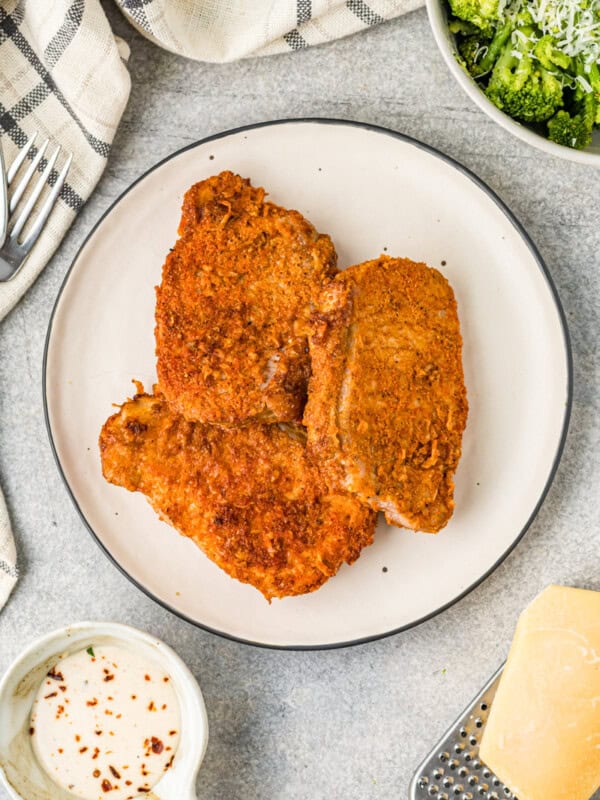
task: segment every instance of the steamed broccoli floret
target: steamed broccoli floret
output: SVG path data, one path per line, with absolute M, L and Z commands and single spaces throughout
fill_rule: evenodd
M 463 20 L 471 23 L 481 30 L 485 32 L 491 33 L 495 24 L 498 20 L 499 14 L 499 0 L 449 0 L 453 15 Z
M 527 122 L 544 122 L 555 114 L 557 110 L 563 106 L 563 87 L 560 80 L 532 58 L 528 53 L 535 30 L 528 26 L 517 29 L 502 51 L 494 67 L 486 92 L 488 96 L 496 106 L 514 118 Z
M 577 149 L 582 149 L 588 146 L 591 142 L 593 127 L 598 118 L 600 104 L 593 89 L 596 78 L 600 79 L 597 64 L 593 67 L 591 73 L 586 73 L 582 64 L 578 64 L 577 74 L 583 76 L 592 87 L 592 91 L 586 91 L 579 87 L 575 94 L 575 103 L 570 113 L 562 110 L 548 121 L 548 130 L 550 140 L 562 145 Z
M 461 62 L 468 72 L 476 78 L 482 74 L 480 63 L 489 46 L 489 39 L 480 34 L 474 34 L 461 39 L 458 43 L 457 47 L 461 58 Z
M 472 36 L 467 37 L 459 43 L 458 50 L 469 73 L 476 78 L 481 77 L 491 71 L 497 59 L 499 54 L 510 37 L 513 29 L 512 23 L 506 22 L 495 34 L 491 40 L 482 35 Z
M 596 101 L 595 125 L 600 126 L 600 68 L 598 63 L 594 63 L 591 67 L 587 77 L 592 87 Z
M 544 35 L 536 43 L 533 49 L 534 56 L 539 60 L 543 67 L 551 71 L 555 70 L 557 67 L 563 70 L 570 70 L 572 62 L 570 57 L 556 48 L 553 39 L 550 35 Z
M 591 144 L 593 117 L 591 121 L 592 125 L 589 124 L 590 121 L 585 113 L 578 113 L 572 117 L 567 111 L 561 110 L 548 121 L 548 127 L 549 139 L 558 144 L 576 149 L 583 149 Z

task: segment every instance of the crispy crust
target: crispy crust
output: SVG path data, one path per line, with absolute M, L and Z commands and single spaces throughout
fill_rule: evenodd
M 156 320 L 156 346 L 159 382 L 168 401 L 189 420 L 233 425 L 252 418 L 264 421 L 301 421 L 310 369 L 307 339 L 310 313 L 323 284 L 336 273 L 336 253 L 329 237 L 318 233 L 300 213 L 265 202 L 265 191 L 229 171 L 191 186 L 184 198 L 178 241 L 164 263 L 161 285 L 157 289 Z
M 268 599 L 315 591 L 346 562 L 351 564 L 373 539 L 375 514 L 347 493 L 331 491 L 324 484 L 316 467 L 308 462 L 303 428 L 255 423 L 232 429 L 189 422 L 172 410 L 155 386 L 155 395 L 144 394 L 138 384 L 139 393 L 105 422 L 99 440 L 104 478 L 113 484 L 144 493 L 161 518 L 192 539 L 220 568 L 239 581 L 253 585 Z
M 383 511 L 390 524 L 436 533 L 447 523 L 453 511 L 453 478 L 461 453 L 461 442 L 468 411 L 461 356 L 462 344 L 455 298 L 448 281 L 436 270 L 420 263 L 383 256 L 341 272 L 323 290 L 318 311 L 313 315 L 311 341 L 312 375 L 304 421 L 308 429 L 308 449 L 319 460 L 333 485 L 352 491 L 375 509 Z

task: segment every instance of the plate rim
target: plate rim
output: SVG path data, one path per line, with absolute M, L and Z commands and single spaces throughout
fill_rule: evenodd
M 404 133 L 382 126 L 362 121 L 325 117 L 293 117 L 257 122 L 218 132 L 193 142 L 169 154 L 148 168 L 122 191 L 96 221 L 79 246 L 63 278 L 50 315 L 44 346 L 42 368 L 42 395 L 45 425 L 55 463 L 64 486 L 85 528 L 102 552 L 124 577 L 151 600 L 169 612 L 195 627 L 230 641 L 263 649 L 290 651 L 321 651 L 341 649 L 365 644 L 387 638 L 416 627 L 434 618 L 459 602 L 482 584 L 505 560 L 522 540 L 538 513 L 552 485 L 564 451 L 573 404 L 573 359 L 571 339 L 565 312 L 551 274 L 535 243 L 517 216 L 487 183 L 462 163 L 433 146 Z M 72 272 L 88 242 L 105 219 L 128 193 L 151 173 L 169 161 L 187 151 L 216 140 L 256 129 L 283 125 L 307 123 L 358 128 L 398 139 L 422 150 L 449 165 L 471 181 L 491 199 L 515 229 L 533 257 L 549 289 L 560 323 L 566 364 L 567 394 L 560 435 L 548 477 L 533 510 L 519 533 L 488 570 L 454 598 L 416 620 L 384 632 L 345 641 L 320 644 L 275 644 L 251 640 L 222 631 L 193 619 L 157 596 L 129 573 L 103 543 L 85 516 L 64 473 L 55 444 L 49 414 L 47 380 L 47 365 L 54 320 L 63 294 Z

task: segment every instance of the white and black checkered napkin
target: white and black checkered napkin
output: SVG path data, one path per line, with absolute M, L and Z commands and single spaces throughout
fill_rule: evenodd
M 2 494 L 0 492 L 0 609 L 4 605 L 17 579 L 18 575 L 16 565 L 16 552 L 8 515 Z
M 130 81 L 123 59 L 128 56 L 127 46 L 114 37 L 98 0 L 0 0 L 0 142 L 8 165 L 33 132 L 38 132 L 38 144 L 48 137 L 51 143 L 50 152 L 59 144 L 65 153 L 73 153 L 73 162 L 59 201 L 26 264 L 12 280 L 0 285 L 0 321 L 35 279 L 62 239 L 77 213 L 92 192 L 104 169 L 112 141 L 129 95 Z M 38 167 L 41 172 L 48 161 L 44 158 Z M 56 179 L 58 172 L 54 171 L 50 182 Z
M 0 144 L 8 165 L 34 132 L 39 132 L 38 143 L 47 138 L 73 156 L 73 162 L 58 203 L 26 264 L 10 282 L 0 283 L 0 321 L 8 313 L 43 269 L 101 176 L 130 91 L 130 79 L 125 64 L 129 54 L 127 45 L 113 35 L 99 0 L 0 0 Z M 177 54 L 203 61 L 219 62 L 296 50 L 346 36 L 402 14 L 422 4 L 422 0 L 204 0 L 114 0 L 134 26 L 152 41 Z M 6 507 L 0 492 L 0 609 L 4 604 L 17 578 L 15 549 Z M 40 173 L 48 162 L 43 158 L 39 166 Z
M 59 201 L 25 265 L 10 282 L 0 283 L 0 320 L 6 315 L 36 278 L 63 238 L 77 213 L 91 193 L 104 169 L 114 135 L 129 96 L 130 80 L 123 60 L 129 54 L 125 44 L 116 40 L 98 0 L 0 0 L 0 144 L 8 165 L 33 132 L 38 132 L 38 144 L 47 138 L 51 141 L 50 153 L 59 144 L 64 152 L 73 153 L 73 162 Z M 17 579 L 15 546 L 5 502 L 0 492 L 0 609 L 4 604 Z M 38 167 L 41 172 L 48 162 L 44 157 Z M 55 181 L 58 173 L 54 171 L 49 181 Z
M 401 15 L 422 5 L 424 0 L 276 0 L 144 0 L 115 0 L 122 11 L 138 30 L 160 46 L 184 56 L 202 61 L 223 62 L 253 56 L 271 55 L 304 48 L 340 38 Z

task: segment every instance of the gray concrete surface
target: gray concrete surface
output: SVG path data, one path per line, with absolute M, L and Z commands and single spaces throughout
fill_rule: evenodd
M 409 780 L 420 758 L 506 654 L 516 617 L 524 605 L 550 581 L 600 588 L 600 516 L 598 498 L 600 467 L 600 373 L 598 365 L 600 227 L 598 223 L 599 171 L 547 157 L 510 137 L 481 114 L 454 83 L 437 52 L 423 11 L 331 45 L 273 58 L 220 66 L 186 62 L 147 43 L 111 8 L 113 26 L 131 45 L 132 94 L 104 178 L 51 263 L 28 295 L 0 326 L 0 477 L 13 518 L 23 578 L 0 618 L 0 674 L 29 640 L 59 625 L 86 618 L 122 621 L 147 629 L 176 648 L 200 680 L 210 716 L 211 738 L 198 786 L 200 800 L 321 800 L 393 800 L 406 797 Z M 134 178 L 175 149 L 214 132 L 257 121 L 306 115 L 357 119 L 388 126 L 426 141 L 466 164 L 494 188 L 522 220 L 547 261 L 564 303 L 573 339 L 576 386 L 571 428 L 564 456 L 549 497 L 523 542 L 490 579 L 449 611 L 414 630 L 379 642 L 334 652 L 275 652 L 238 645 L 198 630 L 162 610 L 135 588 L 107 561 L 82 526 L 61 483 L 50 452 L 42 415 L 41 362 L 47 323 L 60 282 L 76 250 L 97 218 Z

